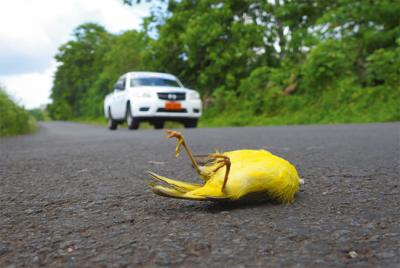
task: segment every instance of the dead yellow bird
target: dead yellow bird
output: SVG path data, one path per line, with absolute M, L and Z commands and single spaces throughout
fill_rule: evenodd
M 154 193 L 162 196 L 174 198 L 204 201 L 243 200 L 262 200 L 266 199 L 273 200 L 283 203 L 293 202 L 295 193 L 298 191 L 301 180 L 294 166 L 287 161 L 265 150 L 238 150 L 221 153 L 214 153 L 206 155 L 201 155 L 193 156 L 186 143 L 182 134 L 179 132 L 167 130 L 168 138 L 175 138 L 178 140 L 176 148 L 176 155 L 178 158 L 180 147 L 183 146 L 191 160 L 193 166 L 196 171 L 203 180 L 205 184 L 197 184 L 174 180 L 149 172 L 154 179 L 164 182 L 166 186 L 154 183 L 150 184 Z

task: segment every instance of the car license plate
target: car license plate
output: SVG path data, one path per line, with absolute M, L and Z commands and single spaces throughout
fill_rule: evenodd
M 168 110 L 180 110 L 182 107 L 180 102 L 166 102 L 165 105 L 165 109 Z

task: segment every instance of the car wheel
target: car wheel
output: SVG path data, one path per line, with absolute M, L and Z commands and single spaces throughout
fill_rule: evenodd
M 163 129 L 164 127 L 164 121 L 160 120 L 158 120 L 153 123 L 155 129 Z
M 131 108 L 130 104 L 127 105 L 126 114 L 126 121 L 129 129 L 131 130 L 135 130 L 139 128 L 140 123 L 139 119 L 132 116 Z
M 187 128 L 196 128 L 197 126 L 197 124 L 198 120 L 196 119 L 186 119 L 188 120 L 184 121 L 184 127 Z
M 111 110 L 109 106 L 108 111 L 108 129 L 111 130 L 116 130 L 118 125 L 117 121 L 112 118 Z

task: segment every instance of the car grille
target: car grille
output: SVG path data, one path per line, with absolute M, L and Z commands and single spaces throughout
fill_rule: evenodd
M 186 99 L 186 95 L 185 93 L 177 92 L 168 92 L 162 93 L 160 92 L 156 94 L 158 94 L 158 98 L 162 100 L 166 100 L 175 101 L 185 100 Z
M 163 108 L 159 108 L 158 107 L 157 112 L 161 112 L 176 113 L 186 113 L 187 111 L 187 109 L 171 110 Z

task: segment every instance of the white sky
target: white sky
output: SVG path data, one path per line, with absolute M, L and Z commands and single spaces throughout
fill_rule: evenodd
M 150 4 L 144 3 L 130 7 L 122 4 L 123 0 L 0 0 L 0 84 L 5 87 L 7 92 L 20 104 L 29 109 L 51 102 L 49 98 L 56 64 L 54 58 L 60 45 L 70 40 L 74 28 L 85 22 L 95 22 L 104 26 L 109 32 L 116 33 L 131 29 L 141 29 L 142 18 L 150 14 Z

